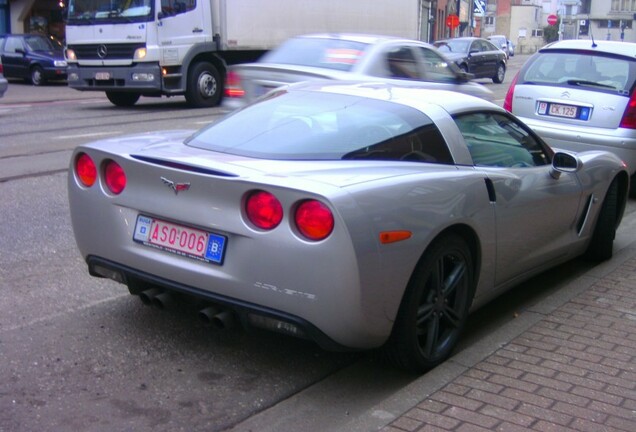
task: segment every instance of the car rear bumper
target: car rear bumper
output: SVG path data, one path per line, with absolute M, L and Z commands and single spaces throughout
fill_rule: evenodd
M 89 268 L 89 272 L 92 276 L 109 278 L 121 283 L 127 284 L 131 287 L 133 281 L 149 287 L 155 287 L 164 292 L 192 297 L 201 301 L 207 308 L 211 305 L 231 311 L 238 316 L 242 325 L 246 327 L 256 327 L 314 341 L 324 349 L 334 351 L 347 351 L 351 349 L 336 342 L 308 321 L 297 316 L 269 308 L 214 293 L 133 269 L 124 265 L 94 256 L 90 256 L 86 259 Z M 139 292 L 135 292 L 131 289 L 131 294 L 142 294 Z

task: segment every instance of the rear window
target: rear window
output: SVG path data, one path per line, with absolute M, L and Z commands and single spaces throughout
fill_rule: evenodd
M 271 51 L 262 58 L 261 62 L 317 67 L 343 71 L 350 71 L 353 67 L 359 61 L 368 45 L 364 43 L 352 41 L 347 41 L 336 39 L 306 38 L 293 38 L 288 40 L 275 50 Z
M 589 90 L 598 91 L 608 91 L 629 94 L 636 74 L 634 61 L 617 57 L 598 55 L 587 52 L 556 51 L 537 54 L 524 70 L 519 79 L 519 84 L 532 83 L 565 87 L 584 87 Z
M 419 111 L 396 103 L 347 95 L 281 89 L 254 104 L 233 113 L 192 136 L 186 143 L 191 146 L 219 152 L 258 158 L 285 160 L 399 160 L 451 164 L 452 157 L 440 132 L 430 118 Z

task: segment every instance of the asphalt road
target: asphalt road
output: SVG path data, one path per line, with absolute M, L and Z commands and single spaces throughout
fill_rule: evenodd
M 76 249 L 70 225 L 66 192 L 66 171 L 71 150 L 83 141 L 174 128 L 197 129 L 222 114 L 222 109 L 189 109 L 182 99 L 143 99 L 139 105 L 128 109 L 115 108 L 100 94 L 75 92 L 61 85 L 38 88 L 12 82 L 6 97 L 0 100 L 0 295 L 0 431 L 242 431 L 274 428 L 269 430 L 333 430 L 419 378 L 388 369 L 368 353 L 328 353 L 307 342 L 273 334 L 240 330 L 214 331 L 196 320 L 196 311 L 183 307 L 162 311 L 144 306 L 121 285 L 89 277 Z M 574 261 L 526 283 L 473 315 L 460 349 L 466 348 L 511 320 L 519 313 L 589 269 L 589 263 Z M 615 245 L 619 249 L 632 241 L 635 204 L 633 199 Z

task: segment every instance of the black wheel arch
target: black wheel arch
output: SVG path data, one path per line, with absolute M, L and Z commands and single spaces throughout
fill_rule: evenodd
M 629 176 L 626 172 L 622 171 L 617 174 L 616 178 L 618 185 L 618 206 L 617 213 L 616 227 L 617 229 L 624 214 L 629 196 L 635 196 L 636 190 L 629 190 L 631 180 Z
M 438 233 L 429 243 L 420 256 L 411 274 L 409 281 L 415 276 L 416 270 L 424 259 L 428 249 L 432 245 L 441 238 L 451 234 L 457 235 L 465 241 L 469 249 L 473 259 L 473 281 L 472 285 L 473 289 L 472 296 L 474 296 L 476 287 L 479 280 L 482 260 L 481 243 L 475 230 L 467 224 L 455 224 L 447 227 Z

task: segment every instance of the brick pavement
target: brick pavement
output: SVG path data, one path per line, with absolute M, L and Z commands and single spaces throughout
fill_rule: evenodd
M 561 432 L 580 431 L 636 431 L 636 257 L 632 256 L 606 275 L 593 281 L 586 289 L 543 317 L 525 331 L 474 365 L 464 371 L 383 428 L 381 432 L 421 432 L 454 431 L 462 432 L 499 431 L 511 432 L 522 431 Z

